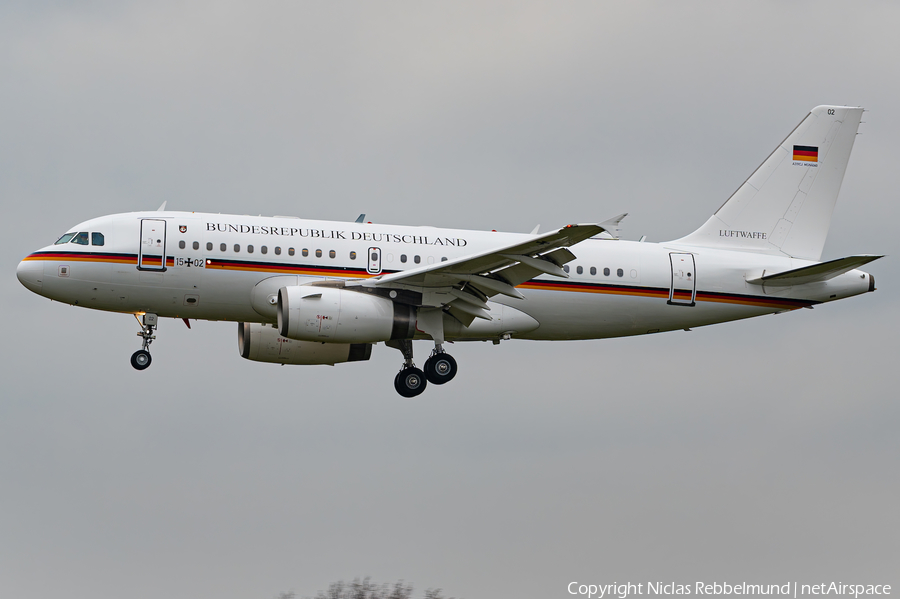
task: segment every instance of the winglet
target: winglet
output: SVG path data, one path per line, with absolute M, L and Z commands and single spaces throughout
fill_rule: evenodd
M 599 238 L 618 239 L 621 231 L 620 223 L 624 218 L 628 216 L 628 213 L 624 213 L 600 223 L 598 224 L 606 230 L 595 237 Z

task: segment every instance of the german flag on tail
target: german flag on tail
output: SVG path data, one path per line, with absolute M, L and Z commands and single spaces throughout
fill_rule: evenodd
M 814 146 L 809 146 L 793 145 L 793 161 L 814 162 L 818 162 L 818 147 Z

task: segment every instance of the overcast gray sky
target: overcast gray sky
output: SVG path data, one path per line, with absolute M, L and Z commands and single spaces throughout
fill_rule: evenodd
M 565 597 L 569 581 L 861 582 L 900 585 L 900 442 L 897 394 L 898 186 L 900 7 L 891 2 L 616 2 L 253 2 L 46 2 L 4 2 L 0 8 L 0 199 L 4 209 L 0 427 L 0 595 L 8 598 L 270 598 L 283 590 L 311 596 L 334 580 L 369 575 L 380 582 L 404 579 L 460 598 Z M 134 318 L 54 304 L 19 286 L 13 270 L 20 259 L 88 217 L 155 208 L 165 200 L 172 209 L 352 220 L 362 211 L 374 222 L 520 231 L 606 219 L 627 210 L 623 237 L 659 241 L 684 235 L 701 224 L 816 104 L 866 106 L 823 258 L 873 252 L 890 256 L 870 265 L 879 292 L 789 314 L 648 337 L 572 343 L 455 344 L 460 373 L 452 383 L 405 401 L 391 388 L 400 353 L 379 346 L 370 362 L 329 367 L 285 367 L 247 362 L 238 356 L 235 324 L 162 322 L 150 370 L 138 374 L 127 361 L 139 345 Z

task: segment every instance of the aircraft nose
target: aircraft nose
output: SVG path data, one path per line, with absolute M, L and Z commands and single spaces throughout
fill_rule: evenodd
M 43 262 L 38 260 L 31 260 L 25 259 L 20 262 L 17 268 L 17 277 L 23 286 L 36 293 L 40 293 L 42 288 L 43 268 Z

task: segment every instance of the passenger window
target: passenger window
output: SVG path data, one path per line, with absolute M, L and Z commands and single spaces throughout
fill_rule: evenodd
M 597 270 L 595 266 L 594 268 L 593 265 L 590 269 L 590 273 L 591 275 L 595 275 L 597 274 Z
M 569 273 L 570 269 L 568 265 L 564 265 L 563 268 L 564 272 Z
M 274 250 L 274 252 L 276 255 L 280 255 L 281 254 L 281 250 L 280 246 L 276 246 Z
M 225 252 L 227 249 L 227 247 L 225 243 L 221 243 L 220 246 L 220 251 Z
M 329 253 L 329 257 L 333 259 L 336 257 L 336 253 L 335 250 L 330 250 Z
M 105 241 L 102 233 L 95 232 L 91 234 L 91 239 L 92 245 L 97 246 L 104 246 Z
M 248 245 L 247 248 L 247 252 L 249 253 L 253 253 L 254 251 L 254 246 L 252 245 Z
M 240 244 L 234 244 L 233 248 L 235 253 L 239 253 L 240 251 Z
M 301 252 L 301 253 L 303 257 L 307 257 L 309 254 L 309 253 L 308 249 L 304 248 Z
M 88 232 L 78 232 L 75 236 L 70 242 L 81 245 L 88 245 Z
M 192 244 L 193 251 L 194 250 L 199 250 L 199 242 L 195 241 Z
M 442 257 L 441 260 L 443 262 L 448 260 L 448 258 L 446 257 Z
M 405 254 L 401 254 L 400 258 L 400 262 L 402 263 L 406 263 L 407 259 L 407 257 Z
M 610 276 L 610 269 L 608 268 L 604 268 L 603 271 L 604 276 Z
M 355 260 L 357 255 L 355 251 L 351 251 L 349 255 L 349 256 L 351 260 Z
M 290 256 L 294 256 L 295 254 L 295 249 L 293 248 L 289 248 L 288 252 Z
M 186 244 L 184 240 L 180 240 L 179 243 L 179 249 L 184 249 L 186 248 Z
M 577 274 L 581 275 L 582 273 L 583 275 L 583 267 L 581 266 L 577 266 L 576 269 Z
M 414 258 L 414 262 L 417 264 L 419 264 L 421 260 L 420 256 L 418 255 L 417 254 Z
M 318 249 L 315 251 L 315 255 L 317 258 L 321 258 L 322 256 L 322 250 L 320 249 Z
M 624 276 L 624 272 L 623 269 L 619 268 L 618 270 L 617 268 L 617 275 L 618 277 L 622 277 Z
M 213 250 L 213 246 L 212 242 L 207 242 L 206 246 L 206 250 L 208 251 L 212 251 Z
M 77 233 L 66 233 L 66 234 L 60 237 L 55 243 L 56 244 L 64 244 L 69 242 L 76 234 Z
M 263 245 L 265 246 L 261 246 L 260 250 L 262 254 L 267 254 L 267 246 Z

